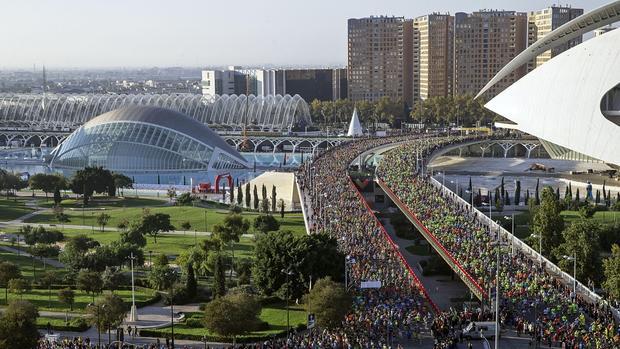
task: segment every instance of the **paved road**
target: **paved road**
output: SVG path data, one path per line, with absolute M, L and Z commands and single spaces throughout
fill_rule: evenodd
M 28 257 L 33 257 L 28 253 L 24 251 L 20 251 L 14 248 L 8 246 L 0 245 L 0 249 L 8 252 L 18 254 L 18 252 L 21 256 Z M 64 264 L 56 260 L 48 258 L 44 258 L 34 257 L 38 260 L 42 260 L 47 264 L 57 268 L 64 268 Z

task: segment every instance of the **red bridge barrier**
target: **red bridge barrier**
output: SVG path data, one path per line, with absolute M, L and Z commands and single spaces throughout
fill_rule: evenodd
M 376 181 L 380 186 L 412 222 L 415 225 L 423 230 L 422 232 L 428 241 L 442 257 L 461 278 L 468 286 L 473 293 L 481 300 L 487 298 L 488 296 L 487 292 L 480 286 L 443 245 L 422 223 L 413 212 L 411 212 L 407 205 L 403 203 L 400 199 L 381 179 L 377 178 Z
M 435 303 L 433 302 L 425 288 L 421 282 L 400 251 L 399 246 L 395 243 L 376 216 L 353 182 L 349 176 L 348 178 L 350 184 L 360 200 L 364 205 L 369 213 L 374 219 L 376 223 L 379 227 L 383 234 L 386 239 L 400 258 L 412 277 L 415 285 L 420 291 L 429 303 L 433 309 L 436 313 L 440 313 L 441 311 Z

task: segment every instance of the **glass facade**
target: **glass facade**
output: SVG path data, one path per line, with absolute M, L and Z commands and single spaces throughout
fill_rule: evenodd
M 87 124 L 77 130 L 51 153 L 50 166 L 73 168 L 82 168 L 88 166 L 101 166 L 114 171 L 190 171 L 214 169 L 242 169 L 246 166 L 220 149 L 206 143 L 202 142 L 179 131 L 149 123 L 130 121 L 112 121 L 114 122 Z

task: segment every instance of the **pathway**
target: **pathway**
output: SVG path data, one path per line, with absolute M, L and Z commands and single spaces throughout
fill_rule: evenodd
M 8 246 L 0 245 L 0 249 L 11 253 L 18 254 L 18 252 L 21 256 L 28 257 L 32 257 L 32 255 L 24 251 L 21 251 L 17 249 Z M 47 264 L 57 268 L 64 268 L 64 264 L 56 260 L 48 258 L 44 258 L 34 257 L 35 258 L 43 261 Z
M 411 267 L 416 270 L 416 274 L 426 289 L 434 303 L 442 310 L 447 310 L 452 306 L 462 303 L 462 298 L 467 296 L 469 292 L 467 288 L 459 279 L 444 275 L 424 276 L 419 265 L 420 261 L 429 259 L 429 256 L 419 256 L 411 253 L 405 248 L 413 244 L 412 240 L 403 239 L 397 236 L 393 227 L 390 222 L 389 218 L 382 218 L 381 222 L 392 239 L 399 247 L 401 253 Z M 451 299 L 458 299 L 456 302 L 452 302 Z

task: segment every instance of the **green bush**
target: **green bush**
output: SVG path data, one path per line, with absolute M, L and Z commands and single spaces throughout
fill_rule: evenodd
M 227 338 L 215 335 L 207 335 L 181 334 L 175 333 L 175 339 L 182 339 L 198 341 L 203 341 L 205 336 L 208 342 L 230 343 L 232 338 Z M 260 336 L 244 336 L 235 338 L 237 343 L 248 343 L 259 342 L 275 338 L 286 337 L 286 331 L 282 331 L 275 334 L 267 334 Z M 147 337 L 152 337 L 163 338 L 169 336 L 168 332 L 156 329 L 142 329 L 140 332 L 140 336 Z M 299 330 L 305 329 L 305 325 L 301 325 L 296 328 Z
M 194 328 L 203 328 L 204 326 L 203 322 L 201 318 L 197 318 L 193 317 L 185 320 L 185 324 L 187 327 Z

